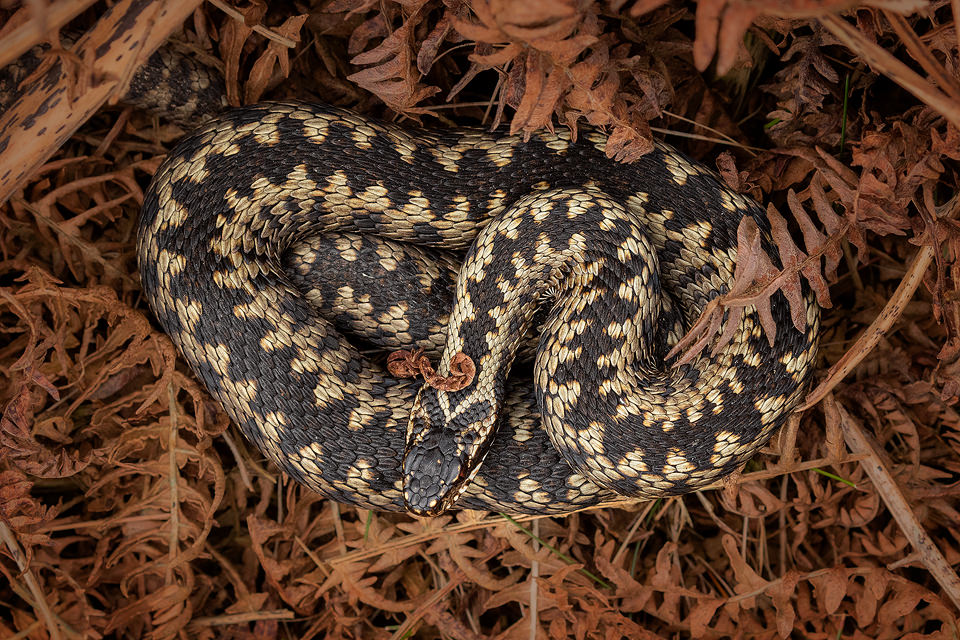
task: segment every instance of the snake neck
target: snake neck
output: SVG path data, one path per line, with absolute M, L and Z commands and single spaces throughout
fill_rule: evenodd
M 618 287 L 621 299 L 632 316 L 617 329 L 621 335 L 640 347 L 627 355 L 625 364 L 643 368 L 654 367 L 655 351 L 647 338 L 655 333 L 660 312 L 657 255 L 629 213 L 599 190 L 589 187 L 546 191 L 519 200 L 480 232 L 459 273 L 455 306 L 450 317 L 446 346 L 437 373 L 447 377 L 456 354 L 466 354 L 477 368 L 474 380 L 456 392 L 423 385 L 414 403 L 408 427 L 404 463 L 404 498 L 411 513 L 435 516 L 452 507 L 479 470 L 492 441 L 507 390 L 507 379 L 520 343 L 530 329 L 538 307 L 545 298 L 554 302 L 550 317 L 566 317 L 565 339 L 585 330 L 575 319 L 585 306 L 605 304 L 600 294 L 610 287 Z M 556 358 L 575 359 L 580 356 L 582 345 L 557 352 Z

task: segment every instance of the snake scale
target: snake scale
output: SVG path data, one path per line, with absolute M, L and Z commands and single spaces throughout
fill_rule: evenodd
M 576 142 L 564 130 L 523 139 L 501 131 L 404 129 L 321 104 L 261 103 L 224 112 L 176 144 L 155 174 L 142 206 L 137 251 L 144 291 L 159 321 L 199 377 L 252 442 L 284 472 L 324 496 L 363 507 L 435 515 L 453 507 L 507 512 L 563 513 L 623 495 L 647 498 L 695 491 L 734 471 L 770 438 L 800 400 L 815 358 L 820 310 L 807 293 L 805 331 L 795 329 L 783 294 L 771 298 L 777 338 L 770 344 L 752 307 L 741 317 L 729 343 L 679 367 L 664 362 L 666 352 L 710 300 L 730 289 L 736 262 L 736 231 L 743 216 L 752 216 L 763 233 L 763 248 L 777 260 L 763 208 L 726 187 L 713 173 L 663 144 L 630 166 L 607 160 L 603 133 L 584 129 Z M 390 375 L 382 357 L 367 357 L 369 347 L 426 348 L 441 378 L 450 378 L 463 354 L 476 369 L 460 389 Z M 531 352 L 532 362 L 514 364 L 516 350 Z

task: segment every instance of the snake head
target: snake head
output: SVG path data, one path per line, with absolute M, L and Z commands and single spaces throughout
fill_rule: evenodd
M 421 388 L 413 407 L 408 428 L 403 465 L 404 486 L 403 493 L 407 509 L 415 515 L 438 516 L 453 506 L 477 473 L 488 450 L 496 420 L 492 405 L 488 400 L 471 401 L 468 397 L 458 404 L 454 400 L 465 395 L 461 392 L 442 391 L 425 386 Z M 456 406 L 458 410 L 451 410 L 451 406 Z

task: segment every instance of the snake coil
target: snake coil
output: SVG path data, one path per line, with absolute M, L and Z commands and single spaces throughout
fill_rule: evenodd
M 729 290 L 736 262 L 736 230 L 743 216 L 751 216 L 762 231 L 764 250 L 776 257 L 763 208 L 727 188 L 713 173 L 662 144 L 630 166 L 605 158 L 605 135 L 585 130 L 575 143 L 566 132 L 536 134 L 529 142 L 502 132 L 406 130 L 321 104 L 269 103 L 227 111 L 184 139 L 169 154 L 152 180 L 141 212 L 137 251 L 144 290 L 161 324 L 197 374 L 247 436 L 279 467 L 305 485 L 333 499 L 374 509 L 436 514 L 450 507 L 558 514 L 622 495 L 650 497 L 694 491 L 732 472 L 766 442 L 800 400 L 816 351 L 820 310 L 807 294 L 804 332 L 794 328 L 787 302 L 778 292 L 770 302 L 778 333 L 772 345 L 763 333 L 755 309 L 743 313 L 728 344 L 681 367 L 664 365 L 664 354 L 711 299 Z M 445 342 L 437 373 L 449 376 L 451 359 L 463 352 L 477 368 L 470 383 L 455 391 L 395 377 L 359 350 L 369 344 L 405 348 Z M 517 350 L 535 327 L 542 327 L 530 378 L 510 374 Z

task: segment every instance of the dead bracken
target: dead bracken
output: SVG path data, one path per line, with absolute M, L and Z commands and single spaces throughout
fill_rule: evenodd
M 102 61 L 93 55 L 132 4 L 118 1 L 110 12 L 67 0 L 50 6 L 5 4 L 0 13 L 0 67 L 42 42 L 54 44 L 16 102 L 0 113 L 0 567 L 0 637 L 564 638 L 755 637 L 954 638 L 960 605 L 957 540 L 960 476 L 960 315 L 957 304 L 960 123 L 959 2 L 874 0 L 856 9 L 841 1 L 709 0 L 687 5 L 651 0 L 330 0 L 299 16 L 266 4 L 182 3 L 162 14 L 146 2 L 127 18 L 141 47 Z M 135 65 L 171 37 L 185 50 L 223 65 L 230 102 L 311 96 L 374 115 L 432 123 L 501 125 L 529 137 L 546 128 L 587 136 L 588 125 L 611 133 L 610 156 L 627 162 L 649 151 L 653 134 L 712 164 L 734 189 L 767 205 L 783 271 L 760 248 L 755 227 L 740 226 L 736 287 L 711 305 L 677 352 L 715 347 L 720 318 L 781 292 L 792 301 L 809 285 L 824 308 L 821 371 L 803 411 L 738 477 L 713 491 L 652 503 L 625 502 L 561 517 L 505 517 L 462 512 L 431 519 L 368 512 L 322 500 L 268 468 L 190 373 L 148 314 L 135 269 L 133 230 L 147 180 L 184 129 L 114 102 Z M 55 31 L 74 15 L 83 37 L 74 45 L 59 41 Z M 29 120 L 31 136 L 16 136 Z

